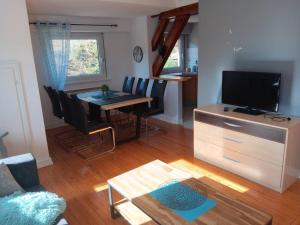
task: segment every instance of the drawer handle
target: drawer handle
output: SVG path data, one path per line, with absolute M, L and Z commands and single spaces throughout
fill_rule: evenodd
M 237 125 L 232 123 L 224 122 L 224 124 L 229 125 L 227 126 L 238 128 L 242 128 L 242 126 L 241 125 Z
M 240 144 L 243 142 L 230 138 L 224 137 L 225 140 L 236 143 Z
M 239 163 L 240 165 L 241 162 L 237 160 L 235 160 L 226 156 L 224 156 L 222 157 L 228 160 L 232 161 L 236 163 Z

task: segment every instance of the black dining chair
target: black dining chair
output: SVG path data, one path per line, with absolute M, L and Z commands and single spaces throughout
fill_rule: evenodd
M 59 143 L 65 150 L 70 151 L 74 151 L 74 149 L 77 149 L 81 147 L 85 147 L 87 145 L 78 144 L 73 140 L 77 140 L 82 139 L 82 133 L 78 131 L 76 127 L 75 128 L 75 123 L 74 118 L 72 118 L 71 110 L 69 106 L 69 97 L 67 93 L 63 91 L 59 91 L 58 94 L 60 103 L 61 103 L 62 110 L 64 117 L 64 122 L 69 125 L 71 129 L 66 130 L 55 135 L 55 137 Z
M 130 77 L 126 76 L 124 80 L 123 86 L 122 88 L 122 92 L 132 94 L 133 87 L 135 79 L 135 77 Z
M 165 91 L 167 84 L 167 80 L 162 80 L 164 81 L 158 80 L 154 80 L 153 85 L 151 91 L 151 95 L 150 95 L 152 99 L 151 104 L 151 106 L 145 110 L 142 115 L 143 117 L 147 117 L 164 113 L 164 97 Z
M 139 78 L 138 81 L 135 91 L 135 93 L 134 93 L 136 96 L 145 97 L 146 95 L 149 82 L 149 79 L 147 79 Z M 123 107 L 117 110 L 124 113 L 129 113 L 133 111 L 134 109 L 134 107 L 132 106 L 126 106 L 128 107 Z
M 132 94 L 133 87 L 135 79 L 135 77 L 130 77 L 126 76 L 123 83 L 122 91 L 123 93 Z M 130 111 L 127 106 L 123 108 L 119 108 L 119 109 L 114 111 L 115 124 L 120 124 L 124 121 L 128 121 L 128 118 L 125 118 L 125 120 L 120 112 L 127 113 L 131 112 Z
M 112 139 L 112 143 L 113 145 L 111 149 L 100 154 L 97 154 L 97 156 L 93 156 L 93 158 L 98 157 L 104 154 L 109 153 L 113 153 L 115 149 L 116 145 L 115 138 L 115 134 L 113 126 L 111 123 L 95 121 L 89 121 L 84 108 L 79 98 L 75 95 L 71 95 L 71 97 L 67 97 L 68 106 L 70 111 L 72 123 L 74 127 L 78 129 L 81 132 L 86 135 L 99 134 L 101 138 L 101 136 L 103 132 L 110 131 L 111 133 Z
M 145 97 L 147 93 L 148 83 L 149 85 L 149 79 L 145 79 L 145 81 L 143 78 L 139 78 L 137 84 L 135 92 L 135 95 Z
M 150 95 L 152 99 L 150 107 L 145 107 L 145 104 L 141 109 L 141 107 L 136 110 L 142 110 L 141 115 L 141 116 L 146 122 L 146 132 L 148 137 L 148 118 L 149 118 L 156 115 L 163 114 L 164 112 L 164 96 L 167 84 L 167 80 L 154 80 L 153 85 L 151 91 L 151 95 Z M 157 126 L 157 130 L 159 129 Z
M 58 94 L 61 105 L 65 123 L 70 124 L 68 125 L 73 125 L 72 121 L 71 114 L 68 103 L 68 98 L 67 94 L 63 91 L 59 91 Z
M 53 115 L 59 118 L 60 119 L 62 119 L 64 115 L 63 114 L 60 103 L 58 94 L 56 90 L 49 86 L 43 86 L 48 95 L 51 102 L 52 107 Z

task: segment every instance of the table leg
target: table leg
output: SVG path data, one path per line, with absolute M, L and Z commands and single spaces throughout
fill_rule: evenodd
M 138 138 L 136 139 L 140 138 L 141 124 L 141 115 L 139 114 L 137 114 L 136 129 L 136 137 L 134 138 Z
M 108 184 L 108 188 L 109 202 L 111 217 L 113 219 L 115 219 L 119 217 L 120 215 L 115 209 L 113 199 L 112 189 L 111 185 Z
M 110 110 L 105 110 L 106 118 L 108 123 L 109 122 L 110 124 L 111 120 Z

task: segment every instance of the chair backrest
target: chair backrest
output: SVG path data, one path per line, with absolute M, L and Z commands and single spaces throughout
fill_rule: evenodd
M 69 107 L 68 103 L 68 99 L 66 98 L 68 98 L 67 94 L 63 91 L 59 91 L 58 94 L 62 109 L 62 110 L 64 117 L 64 121 L 67 123 L 72 125 L 72 120 Z
M 50 99 L 52 106 L 53 115 L 61 119 L 62 117 L 63 119 L 63 114 L 60 103 L 58 94 L 56 90 L 51 88 L 52 87 L 48 86 L 50 87 L 44 86 L 44 88 L 46 91 Z
M 141 96 L 145 97 L 147 92 L 147 88 L 149 83 L 149 79 L 142 80 L 144 79 L 140 78 L 139 77 L 135 92 L 135 95 L 140 96 Z
M 151 92 L 151 96 L 153 100 L 152 100 L 151 104 L 151 108 L 153 109 L 157 109 L 164 110 L 164 96 L 167 83 L 167 80 L 162 80 L 164 81 L 158 80 L 154 80 Z
M 130 77 L 126 76 L 124 80 L 122 91 L 122 92 L 131 94 L 132 92 L 133 87 L 134 83 L 135 77 Z
M 86 133 L 88 132 L 88 121 L 86 113 L 84 108 L 80 100 L 76 95 L 71 95 L 71 97 L 67 97 L 68 106 L 70 111 L 72 123 L 73 127 L 74 126 L 80 131 Z

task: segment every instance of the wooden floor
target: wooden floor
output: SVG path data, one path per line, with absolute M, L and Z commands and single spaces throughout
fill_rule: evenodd
M 196 177 L 205 176 L 200 180 L 204 181 L 215 188 L 241 200 L 268 213 L 273 215 L 275 225 L 300 225 L 300 180 L 287 191 L 283 195 L 256 184 L 225 171 L 193 158 L 193 135 L 192 130 L 185 129 L 180 126 L 160 122 L 159 125 L 163 128 L 164 132 L 151 132 L 148 138 L 144 136 L 139 140 L 124 144 L 118 146 L 115 153 L 92 161 L 85 161 L 76 154 L 67 152 L 56 142 L 55 134 L 61 132 L 64 128 L 55 129 L 47 131 L 49 149 L 54 165 L 39 170 L 41 182 L 48 190 L 55 192 L 64 197 L 67 201 L 67 209 L 65 215 L 71 225 L 92 225 L 127 224 L 122 219 L 112 220 L 109 213 L 106 180 L 120 174 L 154 160 L 159 159 L 178 168 L 188 171 Z

